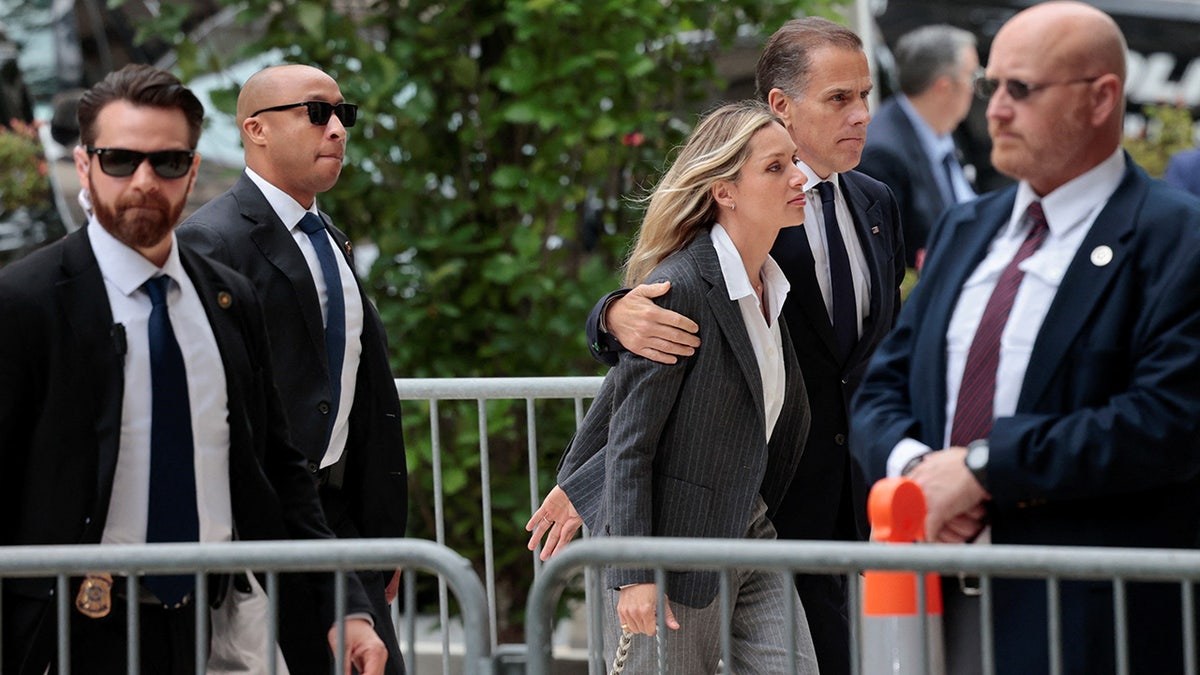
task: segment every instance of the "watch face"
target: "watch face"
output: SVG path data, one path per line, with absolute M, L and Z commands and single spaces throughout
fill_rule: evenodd
M 989 445 L 984 444 L 980 444 L 969 447 L 966 457 L 966 463 L 973 469 L 978 469 L 986 466 L 988 462 Z

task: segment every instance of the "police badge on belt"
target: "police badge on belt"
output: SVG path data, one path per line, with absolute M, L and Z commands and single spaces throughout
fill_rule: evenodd
M 81 614 L 93 619 L 103 618 L 109 614 L 111 608 L 113 577 L 108 573 L 88 573 L 82 582 L 75 601 L 75 606 Z

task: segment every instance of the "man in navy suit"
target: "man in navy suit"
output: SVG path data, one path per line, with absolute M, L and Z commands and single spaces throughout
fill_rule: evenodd
M 853 406 L 853 453 L 870 478 L 906 474 L 924 489 L 929 509 L 926 532 L 932 540 L 947 542 L 990 540 L 1001 544 L 1195 547 L 1200 526 L 1200 260 L 1200 201 L 1149 177 L 1120 149 L 1125 101 L 1125 41 L 1111 17 L 1081 2 L 1051 2 L 1017 13 L 996 35 L 987 68 L 976 89 L 987 98 L 993 164 L 1019 184 L 950 210 L 933 231 L 922 280 L 905 306 L 898 325 L 876 354 Z M 1046 584 L 1000 578 L 992 584 L 997 673 L 1048 673 Z M 1062 583 L 1060 636 L 1065 672 L 1095 674 L 1115 671 L 1113 589 L 1107 582 Z M 1129 651 L 1133 673 L 1182 672 L 1183 642 L 1178 586 L 1127 584 Z M 980 670 L 977 598 L 969 597 L 970 584 L 946 580 L 947 672 L 972 673 Z
M 237 114 L 248 168 L 232 187 L 196 211 L 178 229 L 181 241 L 248 276 L 264 299 L 270 341 L 278 367 L 276 378 L 295 442 L 307 458 L 329 525 L 340 538 L 403 537 L 407 520 L 407 474 L 398 397 L 389 363 L 384 325 L 355 274 L 350 241 L 317 207 L 316 196 L 334 187 L 341 171 L 348 135 L 357 118 L 357 107 L 345 101 L 336 81 L 321 70 L 304 64 L 269 67 L 250 77 L 239 92 Z M 388 675 L 401 675 L 405 668 L 388 607 L 396 592 L 399 570 L 359 572 L 376 614 L 375 629 L 389 649 Z M 295 621 L 283 627 L 282 640 L 310 647 L 312 660 L 329 660 L 324 650 L 311 649 L 322 629 L 319 623 Z
M 1194 194 L 1200 196 L 1200 149 L 1191 149 L 1179 152 L 1172 156 L 1169 161 L 1164 176 L 1164 180 L 1169 183 Z
M 940 24 L 921 27 L 902 36 L 897 43 L 895 53 L 900 92 L 884 103 L 873 117 L 858 170 L 886 184 L 893 192 L 900 210 L 907 266 L 920 269 L 928 233 L 946 207 L 974 198 L 975 194 L 958 160 L 952 133 L 970 111 L 973 80 L 979 65 L 975 36 L 969 32 L 949 25 Z
M 866 537 L 866 483 L 847 451 L 849 401 L 875 348 L 893 326 L 900 307 L 899 288 L 905 270 L 900 222 L 895 201 L 886 185 L 852 169 L 859 163 L 870 115 L 866 102 L 873 85 L 860 38 L 846 27 L 816 16 L 787 21 L 768 41 L 756 67 L 757 92 L 783 122 L 795 142 L 801 168 L 808 177 L 805 225 L 781 230 L 771 253 L 792 286 L 782 313 L 798 356 L 812 411 L 812 423 L 794 479 L 773 519 L 780 539 L 858 540 Z M 588 322 L 589 342 L 597 359 L 613 366 L 621 348 L 666 364 L 701 347 L 692 318 L 659 307 L 652 299 L 669 291 L 667 282 L 612 293 L 597 304 Z M 821 673 L 850 673 L 849 628 L 844 575 L 799 575 L 795 583 L 809 621 Z M 536 540 L 552 520 L 545 550 L 554 552 L 561 530 L 577 522 L 558 487 L 547 498 L 547 511 L 539 510 L 529 524 Z M 843 277 L 833 275 L 833 238 L 840 242 Z M 844 300 L 848 331 L 836 331 L 833 318 Z
M 195 152 L 203 116 L 202 103 L 172 75 L 145 66 L 127 66 L 84 93 L 79 106 L 81 145 L 73 151 L 77 172 L 92 209 L 86 226 L 0 271 L 0 459 L 7 485 L 0 495 L 0 546 L 332 538 L 301 454 L 292 444 L 275 387 L 262 306 L 248 280 L 180 245 L 172 232 L 195 180 L 200 158 Z M 126 673 L 126 595 L 135 592 L 140 600 L 140 656 L 143 673 L 195 672 L 195 609 L 191 575 L 182 580 L 160 577 L 129 578 L 73 580 L 69 617 L 71 662 L 87 673 Z M 53 578 L 3 580 L 3 672 L 40 675 L 51 665 L 57 625 Z M 357 577 L 348 578 L 348 612 L 345 655 L 363 673 L 381 674 L 387 653 L 367 619 L 372 611 Z M 334 644 L 334 583 L 326 575 L 282 575 L 281 597 L 307 593 L 313 598 L 312 617 L 280 610 L 280 626 L 299 620 L 322 624 L 317 649 Z M 214 586 L 213 599 L 247 610 L 237 581 Z M 292 673 L 329 673 L 305 661 L 286 643 L 282 652 Z M 232 629 L 222 632 L 213 621 L 213 653 L 246 637 Z

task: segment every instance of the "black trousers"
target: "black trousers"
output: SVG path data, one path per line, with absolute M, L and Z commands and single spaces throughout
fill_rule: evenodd
M 139 626 L 140 630 L 139 655 L 141 672 L 169 675 L 190 675 L 195 673 L 196 650 L 195 645 L 196 620 L 194 603 L 190 603 L 178 609 L 164 609 L 161 605 L 139 604 Z M 127 610 L 125 598 L 114 597 L 112 609 L 106 617 L 96 619 L 88 618 L 71 607 L 70 632 L 71 672 L 88 675 L 124 675 L 127 671 Z M 50 672 L 57 672 L 56 666 Z

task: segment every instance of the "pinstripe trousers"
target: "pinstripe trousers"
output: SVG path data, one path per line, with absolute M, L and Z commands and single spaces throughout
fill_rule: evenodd
M 731 672 L 741 675 L 765 675 L 789 673 L 792 657 L 799 675 L 817 675 L 818 669 L 814 648 L 805 613 L 789 574 L 780 572 L 735 569 L 730 571 L 730 582 L 732 617 L 730 622 Z M 705 608 L 692 608 L 676 603 L 671 603 L 671 609 L 680 625 L 678 630 L 668 630 L 663 637 L 666 655 L 662 672 L 683 675 L 707 675 L 716 673 L 722 656 L 721 610 L 719 596 Z M 624 672 L 633 675 L 658 672 L 658 645 L 655 636 L 634 634 Z M 604 654 L 611 665 L 621 632 L 617 611 L 619 589 L 606 590 L 608 606 L 604 622 Z M 775 528 L 765 514 L 766 508 L 760 497 L 746 539 L 776 539 Z M 794 614 L 795 635 L 788 635 L 789 594 Z

